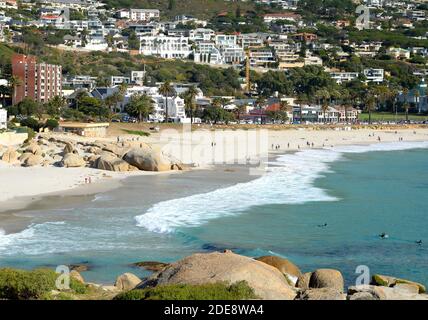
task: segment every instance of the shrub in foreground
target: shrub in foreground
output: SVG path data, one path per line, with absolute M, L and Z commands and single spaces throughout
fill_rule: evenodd
M 53 290 L 56 290 L 55 282 L 58 276 L 58 275 L 55 271 L 47 269 L 37 269 L 33 271 L 19 270 L 17 269 L 5 268 L 0 270 L 0 299 L 26 300 L 33 299 L 43 299 L 48 298 L 49 293 Z M 70 281 L 70 291 L 81 294 L 86 293 L 86 286 L 71 278 Z
M 252 288 L 245 281 L 241 281 L 231 285 L 221 282 L 212 284 L 194 285 L 181 284 L 173 285 L 164 285 L 151 288 L 141 289 L 137 289 L 122 293 L 118 295 L 113 299 L 118 300 L 236 300 L 255 299 L 256 297 Z

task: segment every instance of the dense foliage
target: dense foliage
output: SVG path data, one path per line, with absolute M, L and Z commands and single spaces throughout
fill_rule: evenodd
M 231 285 L 223 283 L 196 285 L 188 285 L 184 284 L 178 285 L 170 285 L 158 286 L 154 288 L 143 289 L 141 290 L 137 289 L 120 294 L 114 298 L 117 300 L 234 300 L 255 299 L 256 297 L 252 288 L 251 289 L 245 281 L 241 281 Z
M 28 300 L 29 299 L 48 299 L 51 291 L 56 289 L 55 282 L 58 276 L 53 270 L 43 269 L 37 269 L 33 271 L 29 271 L 5 268 L 0 270 L 0 299 Z M 70 281 L 70 288 L 71 292 L 82 293 L 86 293 L 86 286 L 71 278 Z

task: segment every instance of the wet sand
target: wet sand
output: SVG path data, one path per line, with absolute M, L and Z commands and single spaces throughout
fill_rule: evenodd
M 92 201 L 99 196 L 115 196 L 115 206 L 127 206 L 135 201 L 135 205 L 147 207 L 161 201 L 187 196 L 195 193 L 208 192 L 218 188 L 249 181 L 258 177 L 250 175 L 248 166 L 228 165 L 221 165 L 208 169 L 204 169 L 163 174 L 136 176 L 126 178 L 121 180 L 113 179 L 107 183 L 105 181 L 83 186 L 64 192 L 45 195 L 38 197 L 22 197 L 7 202 L 7 206 L 2 206 L 0 214 L 0 230 L 7 234 L 20 232 L 33 223 L 41 223 L 49 221 L 55 221 L 59 218 L 49 213 L 52 210 L 59 209 L 64 210 L 89 206 L 93 206 Z M 97 207 L 103 207 L 103 201 L 97 201 Z

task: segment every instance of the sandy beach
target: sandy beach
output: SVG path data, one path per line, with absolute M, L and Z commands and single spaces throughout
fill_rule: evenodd
M 373 144 L 381 142 L 391 142 L 428 141 L 428 129 L 424 128 L 408 129 L 374 130 L 370 129 L 346 130 L 342 128 L 335 130 L 318 130 L 310 129 L 268 130 L 195 130 L 191 134 L 172 130 L 162 131 L 137 140 L 158 146 L 184 163 L 191 164 L 198 168 L 207 168 L 216 164 L 239 164 L 244 165 L 248 163 L 255 165 L 261 161 L 266 160 L 269 155 L 290 152 L 312 148 L 319 148 L 346 145 Z M 115 172 L 84 168 L 33 167 L 26 168 L 8 164 L 0 160 L 0 212 L 22 209 L 42 196 L 51 195 L 59 195 L 72 192 L 79 194 L 93 194 L 103 192 L 118 187 L 123 179 L 130 176 L 160 174 L 156 172 Z M 132 141 L 134 136 L 130 135 L 120 135 L 121 140 Z M 102 140 L 114 142 L 118 137 L 112 135 Z M 75 140 L 89 140 L 74 135 Z M 91 177 L 91 185 L 84 181 Z

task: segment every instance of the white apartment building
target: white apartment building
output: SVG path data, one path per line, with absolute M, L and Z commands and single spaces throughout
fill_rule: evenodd
M 197 28 L 189 31 L 189 40 L 196 42 L 205 41 L 210 41 L 215 37 L 215 33 L 214 30 L 210 29 L 202 28 Z
M 264 49 L 250 50 L 250 64 L 253 66 L 260 66 L 264 67 L 268 66 L 276 61 L 275 57 L 271 49 L 268 48 Z
M 136 94 L 140 95 L 145 94 L 152 98 L 154 106 L 154 111 L 149 117 L 150 120 L 157 122 L 164 122 L 166 114 L 165 101 L 165 97 L 159 93 L 158 87 L 134 86 L 127 88 L 125 95 L 124 100 L 119 106 L 122 112 L 127 103 L 128 104 L 132 96 Z M 184 100 L 177 96 L 172 97 L 168 97 L 167 103 L 168 107 L 168 115 L 169 119 L 175 122 L 179 122 L 186 118 Z
M 332 78 L 333 79 L 339 84 L 357 79 L 359 77 L 359 73 L 357 72 L 331 72 L 330 74 Z
M 197 48 L 196 48 L 193 53 L 195 63 L 196 62 L 214 64 L 222 64 L 224 63 L 222 55 L 220 51 L 215 45 L 213 42 L 209 42 L 205 41 L 206 42 L 200 42 L 197 44 Z
M 110 80 L 111 86 L 116 86 L 125 83 L 125 84 L 129 84 L 131 81 L 129 77 L 119 76 L 111 76 Z
M 116 16 L 120 19 L 128 19 L 132 21 L 145 21 L 158 20 L 160 17 L 160 11 L 156 9 L 123 9 L 116 12 Z
M 140 54 L 147 55 L 151 55 L 169 59 L 183 59 L 188 58 L 192 51 L 190 46 L 188 37 L 175 37 L 163 35 L 158 36 L 140 36 Z
M 146 72 L 144 71 L 131 71 L 131 83 L 137 84 L 142 86 L 143 84 Z
M 215 36 L 215 44 L 218 46 L 227 46 L 232 47 L 237 45 L 237 37 L 238 36 L 234 35 L 219 34 Z

